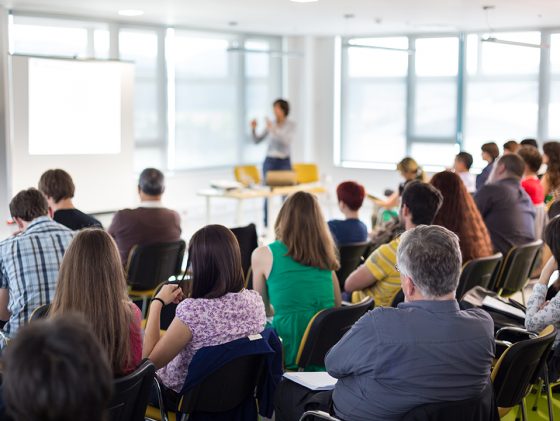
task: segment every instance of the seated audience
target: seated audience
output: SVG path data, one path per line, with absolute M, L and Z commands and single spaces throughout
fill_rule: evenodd
M 340 305 L 341 301 L 339 283 L 334 271 L 339 268 L 339 264 L 336 249 L 316 197 L 307 192 L 297 192 L 289 197 L 281 208 L 275 224 L 276 241 L 267 246 L 260 247 L 253 252 L 252 261 L 254 289 L 262 295 L 266 304 L 272 304 L 274 317 L 271 325 L 283 340 L 285 368 L 294 370 L 299 345 L 309 322 L 317 312 Z
M 18 226 L 20 233 L 0 243 L 0 320 L 7 321 L 2 330 L 8 338 L 12 338 L 21 326 L 27 323 L 32 312 L 38 307 L 50 303 L 55 293 L 56 284 L 59 268 L 65 251 L 73 237 L 73 232 L 64 226 L 53 221 L 48 215 L 48 202 L 42 193 L 36 189 L 31 188 L 20 192 L 12 199 L 9 206 L 11 215 Z
M 181 227 L 180 217 L 178 213 L 163 206 L 161 199 L 165 189 L 163 172 L 153 168 L 148 168 L 141 172 L 138 185 L 138 191 L 141 202 L 139 207 L 135 209 L 125 209 L 116 213 L 108 230 L 115 240 L 119 250 L 122 262 L 126 265 L 131 249 L 137 245 L 145 245 L 158 243 L 180 241 Z
M 359 302 L 366 296 L 372 296 L 376 306 L 390 306 L 396 293 L 401 289 L 400 276 L 395 266 L 397 250 L 401 237 L 397 237 L 389 243 L 381 246 L 370 255 L 365 264 L 356 269 L 345 281 L 344 290 L 349 293 L 353 293 L 352 302 Z M 408 184 L 401 197 L 400 219 L 404 224 L 406 230 L 410 230 L 418 225 L 430 225 L 441 206 L 443 199 L 441 193 L 431 185 L 419 181 Z
M 521 186 L 521 179 L 524 173 L 525 165 L 522 159 L 516 154 L 509 154 L 501 157 L 497 162 L 487 184 L 480 189 L 475 196 L 475 201 L 490 233 L 494 249 L 506 256 L 512 247 L 535 241 L 535 209 L 530 198 Z
M 559 200 L 560 196 L 560 142 L 548 142 L 543 145 L 543 163 L 546 164 L 546 171 L 541 180 L 544 192 L 546 202 Z
M 2 384 L 3 396 L 7 414 L 11 419 L 19 421 L 106 421 L 106 409 L 112 396 L 113 380 L 106 356 L 88 324 L 77 315 L 70 317 L 38 321 L 24 327 L 10 343 L 2 356 L 3 378 Z
M 461 180 L 456 174 L 448 171 L 444 171 L 434 175 L 430 182 L 434 187 L 440 191 L 443 197 L 443 203 L 434 220 L 432 225 L 439 225 L 444 227 L 455 233 L 459 237 L 461 252 L 463 259 L 463 263 L 479 258 L 489 256 L 493 254 L 493 246 L 486 226 L 472 197 L 468 192 Z
M 349 181 L 340 184 L 337 188 L 337 197 L 340 210 L 345 215 L 345 220 L 332 220 L 328 222 L 329 227 L 334 239 L 338 246 L 342 246 L 348 244 L 364 242 L 368 240 L 368 231 L 366 226 L 359 218 L 359 210 L 363 203 L 365 195 L 365 190 L 363 186 L 355 182 Z
M 528 139 L 523 139 L 520 143 L 521 146 L 531 146 L 537 149 L 538 149 L 538 143 L 536 139 L 530 138 L 526 138 Z
M 511 140 L 504 143 L 503 147 L 504 155 L 512 154 L 516 154 L 520 148 L 521 146 L 515 140 Z
M 398 249 L 398 264 L 405 300 L 396 308 L 376 308 L 364 315 L 328 353 L 325 362 L 328 373 L 338 380 L 331 397 L 329 392 L 310 395 L 308 391 L 286 381 L 281 383 L 276 402 L 276 421 L 296 419 L 311 402 L 318 402 L 321 409 L 333 408 L 334 415 L 342 420 L 363 421 L 375 420 L 398 421 L 409 411 L 423 404 L 459 401 L 478 396 L 483 390 L 492 391 L 489 387 L 491 367 L 495 353 L 493 320 L 483 309 L 461 310 L 454 297 L 461 271 L 462 258 L 457 236 L 440 226 L 420 226 L 404 233 Z M 491 406 L 491 392 L 485 402 L 489 413 L 497 410 Z
M 540 205 L 544 203 L 544 191 L 541 183 L 537 175 L 538 172 L 542 164 L 542 158 L 539 152 L 535 147 L 529 146 L 524 146 L 519 149 L 518 154 L 523 160 L 525 164 L 525 169 L 521 183 L 522 186 L 531 199 L 534 205 Z
M 187 375 L 189 365 L 194 355 L 200 348 L 222 344 L 251 335 L 260 333 L 264 328 L 266 321 L 264 305 L 261 296 L 255 291 L 245 289 L 239 245 L 233 233 L 225 227 L 217 225 L 209 225 L 194 234 L 189 245 L 187 266 L 193 271 L 189 298 L 182 300 L 187 291 L 176 285 L 165 285 L 151 303 L 144 338 L 143 356 L 149 358 L 158 368 L 158 376 L 163 384 L 164 398 L 168 405 L 176 408 L 180 398 L 179 394 Z M 178 304 L 175 317 L 165 334 L 160 335 L 160 318 L 162 307 L 174 302 Z
M 548 286 L 554 273 L 558 270 L 558 261 L 560 261 L 560 215 L 550 221 L 545 229 L 544 242 L 550 249 L 552 254 L 543 268 L 538 282 L 534 285 L 531 296 L 528 301 L 525 322 L 526 328 L 531 331 L 535 332 L 539 332 L 550 324 L 555 324 L 560 330 L 560 294 L 557 293 L 550 302 L 546 300 L 548 290 Z M 560 336 L 558 336 L 555 342 L 554 348 L 560 343 Z
M 49 312 L 50 316 L 63 316 L 69 313 L 81 313 L 91 325 L 94 333 L 104 349 L 115 376 L 125 375 L 133 371 L 140 363 L 142 355 L 141 311 L 128 298 L 126 281 L 117 248 L 111 237 L 105 232 L 99 229 L 86 229 L 77 234 L 67 250 L 60 268 L 55 296 Z
M 482 159 L 489 163 L 476 178 L 476 186 L 477 192 L 486 183 L 492 171 L 495 161 L 499 155 L 499 149 L 497 144 L 493 142 L 483 144 L 481 148 L 482 152 Z
M 73 230 L 78 230 L 89 227 L 102 227 L 101 223 L 96 219 L 86 214 L 75 208 L 72 199 L 74 197 L 75 187 L 71 177 L 67 172 L 61 169 L 54 169 L 44 172 L 39 181 L 38 188 L 46 197 L 52 214 L 52 218 L 57 222 Z
M 476 191 L 476 179 L 474 174 L 470 173 L 470 169 L 473 163 L 473 159 L 472 155 L 467 152 L 461 152 L 456 155 L 453 168 L 454 172 L 458 175 L 464 184 L 466 188 L 468 193 L 472 193 Z
M 399 206 L 399 200 L 407 184 L 414 180 L 423 181 L 425 177 L 424 172 L 417 162 L 412 158 L 406 157 L 397 164 L 397 169 L 404 180 L 399 186 L 397 191 L 393 192 L 386 200 L 373 200 L 379 206 L 387 209 L 391 209 Z

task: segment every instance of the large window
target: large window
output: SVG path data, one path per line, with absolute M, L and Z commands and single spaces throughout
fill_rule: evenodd
M 560 34 L 551 34 L 550 51 L 550 61 L 551 65 L 550 80 L 550 99 L 548 113 L 548 135 L 551 139 L 560 140 Z
M 164 83 L 160 70 L 161 66 L 160 43 L 161 31 L 151 30 L 123 28 L 119 32 L 119 59 L 135 62 L 134 107 L 134 132 L 136 146 L 135 153 L 137 170 L 147 166 L 164 167 L 166 160 L 166 134 L 163 108 L 165 104 Z
M 483 41 L 487 35 L 469 35 L 467 39 L 467 65 L 464 140 L 464 148 L 472 152 L 479 166 L 483 166 L 479 151 L 482 144 L 489 141 L 495 141 L 500 145 L 509 139 L 522 139 L 528 137 L 537 137 L 538 129 L 538 85 L 540 54 L 541 49 Z M 540 32 L 535 32 L 493 34 L 492 36 L 500 40 L 540 44 Z
M 116 58 L 133 62 L 135 66 L 134 108 L 135 165 L 138 170 L 147 166 L 178 170 L 233 165 L 241 162 L 254 163 L 263 159 L 265 145 L 254 146 L 248 129 L 250 120 L 257 117 L 263 127 L 265 117 L 271 118 L 272 101 L 282 94 L 282 50 L 280 37 L 190 31 L 163 27 L 146 27 L 30 16 L 16 14 L 11 16 L 10 35 L 10 52 L 16 54 L 101 59 Z
M 10 53 L 14 54 L 84 58 L 109 58 L 109 24 L 98 22 L 57 19 L 47 19 L 43 17 L 19 16 L 11 16 L 10 33 Z
M 381 38 L 343 38 L 342 73 L 340 164 L 350 166 L 354 164 L 387 167 L 409 153 L 426 166 L 451 166 L 453 154 L 462 149 L 471 152 L 475 159 L 475 167 L 481 168 L 480 147 L 485 142 L 494 141 L 501 145 L 507 140 L 534 137 L 543 140 L 560 136 L 560 86 L 560 33 L 527 31 L 489 34 L 467 34 Z M 388 47 L 407 51 L 382 50 L 378 47 Z
M 362 162 L 393 163 L 402 158 L 406 150 L 406 80 L 408 68 L 408 55 L 406 51 L 398 51 L 408 49 L 408 39 L 404 37 L 371 39 L 367 38 L 348 40 L 344 47 L 343 73 L 347 76 L 343 79 L 342 98 L 344 112 L 342 116 L 342 136 L 345 141 L 341 145 L 341 161 L 358 163 Z

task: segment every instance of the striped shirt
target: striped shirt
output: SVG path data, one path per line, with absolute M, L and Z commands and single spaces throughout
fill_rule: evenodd
M 394 297 L 401 287 L 400 275 L 395 267 L 396 261 L 397 250 L 400 240 L 400 236 L 389 243 L 382 245 L 374 251 L 366 261 L 366 266 L 376 280 L 372 286 L 353 294 L 352 301 L 359 301 L 365 296 L 373 297 L 376 307 L 382 306 L 385 307 L 390 306 Z
M 9 300 L 8 309 L 11 315 L 3 330 L 8 338 L 13 337 L 19 328 L 27 323 L 33 311 L 38 307 L 50 303 L 54 296 L 59 268 L 65 251 L 73 236 L 73 231 L 55 222 L 48 217 L 44 216 L 34 219 L 23 233 L 0 242 L 0 288 L 9 289 Z

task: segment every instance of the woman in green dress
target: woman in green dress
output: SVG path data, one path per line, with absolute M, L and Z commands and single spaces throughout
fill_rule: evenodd
M 281 209 L 275 224 L 276 241 L 267 246 L 260 247 L 253 252 L 252 261 L 254 289 L 262 295 L 269 312 L 273 317 L 272 325 L 282 339 L 284 350 L 285 369 L 295 369 L 297 355 L 301 340 L 309 322 L 318 311 L 341 305 L 339 284 L 334 271 L 340 268 L 335 245 L 315 196 L 305 192 L 297 192 L 288 198 Z

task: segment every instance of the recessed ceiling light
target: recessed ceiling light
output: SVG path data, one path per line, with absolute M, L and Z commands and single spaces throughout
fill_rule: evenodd
M 124 10 L 119 10 L 118 13 L 121 16 L 131 17 L 135 17 L 140 16 L 144 14 L 144 11 L 136 9 L 122 9 Z
M 316 2 L 319 0 L 290 0 L 290 1 L 298 3 L 309 3 Z

